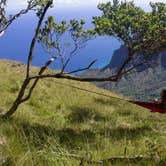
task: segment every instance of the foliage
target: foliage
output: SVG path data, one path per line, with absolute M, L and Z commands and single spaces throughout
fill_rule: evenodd
M 92 39 L 95 35 L 95 31 L 91 29 L 84 29 L 85 21 L 86 20 L 81 19 L 80 21 L 76 20 L 70 20 L 70 23 L 67 23 L 64 19 L 60 24 L 56 23 L 53 16 L 49 16 L 45 22 L 44 26 L 40 31 L 39 38 L 38 36 L 38 41 L 43 47 L 46 52 L 53 56 L 56 56 L 56 58 L 60 58 L 62 67 L 62 71 L 64 71 L 72 57 L 74 56 L 84 47 L 88 40 Z M 67 37 L 68 41 L 65 41 Z
M 53 0 L 29 0 L 27 8 L 21 11 L 10 20 L 5 29 L 19 16 L 26 13 L 36 5 L 38 6 L 37 15 L 39 18 L 33 38 L 30 45 L 27 63 L 27 69 L 25 74 L 25 78 L 18 94 L 10 109 L 4 114 L 0 115 L 0 117 L 8 118 L 14 114 L 20 105 L 30 99 L 34 90 L 40 79 L 47 78 L 52 78 L 65 79 L 86 82 L 98 82 L 109 81 L 116 82 L 124 75 L 132 70 L 140 64 L 133 64 L 130 68 L 126 69 L 126 67 L 129 63 L 133 63 L 132 61 L 135 56 L 135 53 L 143 52 L 147 54 L 159 51 L 165 48 L 165 12 L 166 8 L 164 3 L 159 3 L 151 4 L 152 12 L 146 13 L 140 8 L 135 6 L 133 2 L 120 2 L 117 0 L 113 0 L 113 5 L 109 2 L 105 4 L 100 4 L 99 9 L 103 11 L 103 15 L 100 17 L 94 17 L 94 23 L 96 27 L 95 31 L 91 29 L 85 30 L 84 28 L 85 20 L 76 21 L 78 20 L 71 20 L 69 24 L 65 20 L 60 23 L 56 23 L 53 17 L 49 16 L 42 27 L 47 11 L 51 6 L 52 8 Z M 96 35 L 96 31 L 100 34 L 114 35 L 126 45 L 128 49 L 128 57 L 122 65 L 117 73 L 101 78 L 95 77 L 81 77 L 73 75 L 72 74 L 89 69 L 96 61 L 92 61 L 87 67 L 81 68 L 68 72 L 64 71 L 72 59 L 85 44 L 90 39 Z M 41 66 L 39 72 L 32 76 L 31 69 L 32 63 L 34 56 L 34 50 L 37 41 L 41 43 L 46 52 L 51 56 L 44 66 Z M 57 73 L 45 73 L 46 69 L 57 59 L 60 59 L 61 65 L 61 70 Z M 71 40 L 69 41 L 65 41 L 67 36 L 70 36 Z M 144 61 L 140 62 L 144 64 Z M 28 93 L 24 93 L 27 91 L 28 89 Z
M 16 19 L 22 15 L 27 13 L 31 10 L 37 10 L 37 15 L 42 10 L 42 6 L 47 2 L 44 0 L 29 0 L 27 1 L 27 5 L 25 9 L 20 10 L 18 13 L 14 14 L 10 15 L 12 14 L 7 15 L 6 12 L 6 8 L 8 5 L 8 1 L 6 0 L 1 0 L 0 3 L 0 32 L 6 31 L 9 25 L 11 25 L 15 19 Z
M 120 41 L 134 52 L 146 54 L 152 54 L 160 51 L 166 48 L 166 4 L 158 2 L 159 3 L 150 3 L 152 10 L 151 12 L 147 12 L 143 11 L 140 7 L 135 6 L 134 2 L 133 1 L 129 2 L 125 1 L 119 2 L 118 0 L 114 0 L 113 3 L 109 2 L 104 4 L 104 3 L 98 5 L 98 7 L 102 12 L 102 16 L 94 17 L 94 21 L 93 22 L 95 26 L 96 31 L 100 34 L 102 35 L 103 34 L 117 37 Z

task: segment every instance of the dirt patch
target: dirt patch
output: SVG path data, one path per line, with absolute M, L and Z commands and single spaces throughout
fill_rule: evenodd
M 4 136 L 0 136 L 0 146 L 5 145 L 7 142 L 6 138 Z

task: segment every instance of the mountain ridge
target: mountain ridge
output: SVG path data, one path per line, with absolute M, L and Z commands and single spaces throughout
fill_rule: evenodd
M 147 65 L 143 65 L 138 67 L 128 74 L 124 75 L 117 83 L 109 82 L 95 83 L 98 87 L 106 89 L 125 96 L 130 97 L 134 99 L 145 100 L 154 100 L 155 98 L 159 98 L 159 97 L 161 90 L 166 88 L 166 51 L 164 51 L 159 54 L 154 55 L 149 61 L 150 63 Z M 118 70 L 125 60 L 127 56 L 127 51 L 126 47 L 122 45 L 119 49 L 115 50 L 115 51 L 109 64 L 107 65 L 102 69 L 92 69 L 83 74 L 89 76 L 96 77 L 106 77 L 118 71 Z
M 103 69 L 104 70 L 108 68 L 112 70 L 116 70 L 115 71 L 119 69 L 127 58 L 128 52 L 127 47 L 125 45 L 121 45 L 119 49 L 115 50 L 110 61 Z M 165 69 L 166 69 L 166 50 L 165 50 L 160 53 L 154 55 L 150 58 L 147 60 L 153 63 L 151 64 L 157 65 L 154 67 L 159 66 Z M 147 70 L 145 69 L 149 68 L 144 65 L 142 65 L 142 70 L 140 71 Z M 139 71 L 140 66 L 139 68 L 138 66 L 138 68 L 135 68 Z M 139 59 L 142 60 L 142 59 L 143 58 Z M 139 56 L 141 57 L 140 54 Z

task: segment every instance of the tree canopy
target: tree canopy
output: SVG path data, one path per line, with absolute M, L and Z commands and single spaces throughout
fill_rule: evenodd
M 98 5 L 98 9 L 102 11 L 102 15 L 93 18 L 93 22 L 95 26 L 95 30 L 101 35 L 107 35 L 114 36 L 120 40 L 130 50 L 132 56 L 132 53 L 141 53 L 145 55 L 151 55 L 154 53 L 159 52 L 166 48 L 166 4 L 158 2 L 159 3 L 150 3 L 151 8 L 151 12 L 146 12 L 142 9 L 134 4 L 134 1 L 129 2 L 125 1 L 119 2 L 118 0 L 114 0 L 112 4 L 111 2 L 106 3 L 102 3 Z
M 10 15 L 12 14 L 7 15 L 6 12 L 6 8 L 8 5 L 8 1 L 6 0 L 1 0 L 0 3 L 0 33 L 6 31 L 9 25 L 11 25 L 12 22 L 22 15 L 26 14 L 27 13 L 31 10 L 37 10 L 37 14 L 39 15 L 42 9 L 47 2 L 46 0 L 29 0 L 27 1 L 27 5 L 25 9 L 20 10 L 18 13 L 14 14 Z
M 77 55 L 80 50 L 84 47 L 88 40 L 92 39 L 95 35 L 96 33 L 94 30 L 90 29 L 86 29 L 84 28 L 85 20 L 81 19 L 80 21 L 73 19 L 68 23 L 66 22 L 68 21 L 62 20 L 59 24 L 55 21 L 53 16 L 49 16 L 45 22 L 44 26 L 40 29 L 39 38 L 38 36 L 38 41 L 42 46 L 46 52 L 52 56 L 56 56 L 57 59 L 60 59 L 61 65 L 61 72 L 64 72 L 67 66 L 74 56 Z M 74 71 L 69 72 L 73 74 Z

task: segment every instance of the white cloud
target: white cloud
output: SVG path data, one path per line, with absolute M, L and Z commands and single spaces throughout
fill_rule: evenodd
M 56 4 L 58 5 L 62 5 L 66 6 L 64 5 L 77 6 L 94 6 L 101 2 L 107 2 L 112 0 L 56 0 Z M 165 0 L 135 0 L 135 3 L 138 5 L 148 5 L 150 1 L 151 2 L 165 2 Z
M 107 2 L 110 0 L 54 0 L 57 6 L 69 7 L 70 5 L 70 7 L 74 6 L 81 7 L 89 6 L 93 6 L 95 7 L 98 3 L 103 2 Z M 9 4 L 8 8 L 11 9 L 20 9 L 26 6 L 27 2 L 27 0 L 8 0 L 8 4 Z M 151 2 L 165 2 L 166 0 L 135 0 L 135 3 L 138 5 L 148 5 L 150 1 Z
M 27 4 L 27 1 L 25 0 L 13 0 L 15 1 L 11 0 L 8 0 L 8 9 L 11 10 L 15 10 L 24 8 Z

